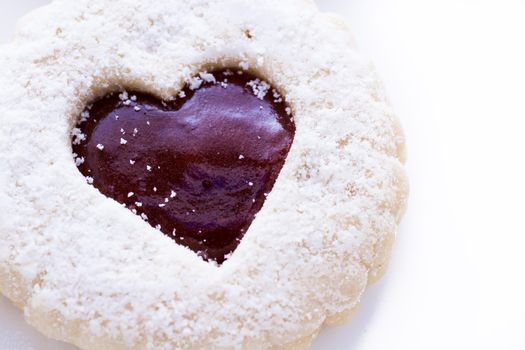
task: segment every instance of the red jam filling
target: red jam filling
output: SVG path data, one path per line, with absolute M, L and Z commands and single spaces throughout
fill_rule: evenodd
M 73 132 L 73 151 L 79 171 L 103 194 L 119 202 L 178 243 L 191 249 L 204 259 L 222 263 L 237 247 L 257 213 L 262 207 L 280 172 L 293 140 L 295 127 L 290 111 L 279 94 L 266 83 L 247 73 L 224 70 L 198 78 L 172 101 L 162 101 L 150 95 L 135 92 L 110 94 L 97 101 L 81 115 L 81 119 Z

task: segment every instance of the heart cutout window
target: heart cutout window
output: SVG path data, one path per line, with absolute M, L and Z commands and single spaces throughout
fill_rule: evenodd
M 171 101 L 163 101 L 148 94 L 131 92 L 112 93 L 94 102 L 92 106 L 83 112 L 73 133 L 72 143 L 74 159 L 79 170 L 93 186 L 106 196 L 116 200 L 176 242 L 191 249 L 207 261 L 224 262 L 237 247 L 256 215 L 261 209 L 279 174 L 287 156 L 295 134 L 295 126 L 290 111 L 280 94 L 267 83 L 246 72 L 222 70 L 200 75 Z

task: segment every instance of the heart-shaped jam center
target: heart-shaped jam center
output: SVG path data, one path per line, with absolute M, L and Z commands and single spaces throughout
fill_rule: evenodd
M 280 95 L 267 83 L 248 73 L 225 70 L 212 73 L 199 74 L 173 101 L 162 101 L 148 94 L 127 92 L 111 94 L 97 101 L 82 113 L 72 139 L 75 160 L 81 174 L 103 194 L 119 202 L 180 244 L 190 248 L 205 260 L 213 260 L 220 264 L 235 250 L 272 188 L 283 165 L 294 137 L 295 126 L 289 110 Z

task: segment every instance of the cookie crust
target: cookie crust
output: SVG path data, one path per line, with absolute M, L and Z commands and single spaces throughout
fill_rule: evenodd
M 59 0 L 28 15 L 20 22 L 15 40 L 0 49 L 0 264 L 0 291 L 25 312 L 26 320 L 45 335 L 75 344 L 83 349 L 111 350 L 130 349 L 305 349 L 323 325 L 337 323 L 356 308 L 366 286 L 384 273 L 395 234 L 406 204 L 408 185 L 404 169 L 404 138 L 397 119 L 387 101 L 380 82 L 369 62 L 361 57 L 352 42 L 350 30 L 336 16 L 320 13 L 312 1 L 297 0 L 256 2 L 245 0 L 159 0 L 155 2 L 122 0 Z M 206 263 L 88 185 L 76 168 L 70 146 L 71 131 L 84 106 L 112 91 L 137 90 L 169 100 L 200 72 L 234 66 L 262 77 L 283 93 L 295 116 L 296 134 L 290 153 L 270 195 L 232 257 L 219 267 Z

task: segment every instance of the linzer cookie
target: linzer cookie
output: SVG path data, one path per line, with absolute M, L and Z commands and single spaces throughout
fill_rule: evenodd
M 369 63 L 358 54 L 346 25 L 336 16 L 320 13 L 312 1 L 184 0 L 134 1 L 120 0 L 57 1 L 30 14 L 20 22 L 15 40 L 0 51 L 0 291 L 24 311 L 27 322 L 49 337 L 72 343 L 85 350 L 234 349 L 306 349 L 321 327 L 346 320 L 356 308 L 367 285 L 382 276 L 406 201 L 408 186 L 404 170 L 404 141 L 401 128 Z

